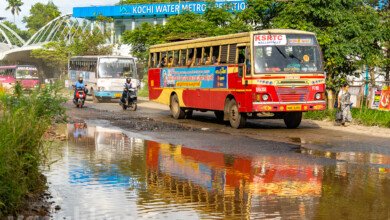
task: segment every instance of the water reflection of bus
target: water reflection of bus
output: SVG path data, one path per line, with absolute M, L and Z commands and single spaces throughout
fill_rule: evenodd
M 39 81 L 38 72 L 37 68 L 35 66 L 27 65 L 11 65 L 9 66 L 0 66 L 0 83 L 5 89 L 9 89 L 13 87 L 17 81 L 26 89 L 31 89 L 39 85 Z
M 135 59 L 133 57 L 117 56 L 78 56 L 76 57 L 72 57 L 69 62 L 69 68 L 68 73 L 71 85 L 77 81 L 78 77 L 82 76 L 90 89 L 90 93 L 93 97 L 95 102 L 98 102 L 107 99 L 107 100 L 121 97 L 126 77 L 131 77 L 134 88 L 137 87 L 140 83 L 138 78 Z
M 245 216 L 249 218 L 255 212 L 268 212 L 259 204 L 268 199 L 281 204 L 290 199 L 312 198 L 302 203 L 309 210 L 314 210 L 313 205 L 313 198 L 319 198 L 321 194 L 322 182 L 322 167 L 308 162 L 298 162 L 292 159 L 282 159 L 277 156 L 268 155 L 252 158 L 244 158 L 179 146 L 166 145 L 148 141 L 146 152 L 147 175 L 148 187 L 151 191 L 155 190 L 158 194 L 167 197 L 164 199 L 175 199 L 182 202 L 203 204 L 198 207 L 207 213 L 218 213 L 223 216 Z M 300 207 L 291 207 L 285 212 L 296 212 Z M 314 213 L 303 213 L 307 217 Z

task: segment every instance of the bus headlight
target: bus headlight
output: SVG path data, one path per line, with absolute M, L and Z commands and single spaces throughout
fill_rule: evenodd
M 268 101 L 270 98 L 268 94 L 263 94 L 262 97 L 262 101 Z
M 322 93 L 316 93 L 315 96 L 316 101 L 317 100 L 321 100 L 323 96 Z

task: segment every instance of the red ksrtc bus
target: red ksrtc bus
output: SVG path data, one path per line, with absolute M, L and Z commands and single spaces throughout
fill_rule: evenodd
M 190 117 L 194 110 L 203 111 L 214 111 L 217 118 L 222 121 L 230 121 L 231 126 L 235 128 L 245 127 L 246 118 L 266 118 L 283 119 L 288 128 L 296 128 L 301 124 L 302 112 L 313 111 L 320 111 L 326 109 L 325 94 L 325 76 L 320 48 L 314 33 L 304 31 L 280 29 L 273 29 L 185 41 L 156 45 L 150 48 L 148 77 L 149 95 L 150 100 L 155 101 L 169 105 L 174 118 L 178 119 Z

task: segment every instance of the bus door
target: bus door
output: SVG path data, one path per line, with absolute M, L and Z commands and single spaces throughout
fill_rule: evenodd
M 238 66 L 236 78 L 235 88 L 236 92 L 235 96 L 241 107 L 239 108 L 244 108 L 247 106 L 246 103 L 251 100 L 250 97 L 250 88 L 249 84 L 250 70 L 250 61 L 249 48 L 246 46 L 238 46 L 237 49 L 237 60 Z

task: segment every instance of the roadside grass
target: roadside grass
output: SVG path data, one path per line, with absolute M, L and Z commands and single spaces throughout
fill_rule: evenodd
M 144 86 L 139 91 L 137 95 L 140 97 L 148 97 L 149 95 L 148 83 L 148 79 L 147 75 L 145 75 L 142 81 L 144 84 Z
M 42 192 L 45 188 L 45 179 L 41 173 L 39 168 L 45 158 L 45 152 L 42 138 L 44 134 L 54 121 L 65 117 L 65 109 L 62 105 L 65 100 L 60 95 L 60 86 L 56 85 L 44 88 L 39 88 L 28 94 L 23 93 L 20 86 L 17 85 L 12 95 L 0 91 L 0 194 L 0 216 L 14 214 L 24 206 L 26 199 L 39 192 Z
M 364 108 L 360 109 L 352 109 L 351 113 L 352 113 L 353 122 L 359 124 L 367 126 L 377 126 L 390 128 L 390 112 L 375 110 L 373 109 Z M 322 111 L 308 112 L 304 113 L 304 118 L 306 119 L 319 120 L 328 120 L 335 121 L 336 109 L 330 110 L 329 108 L 328 110 Z

